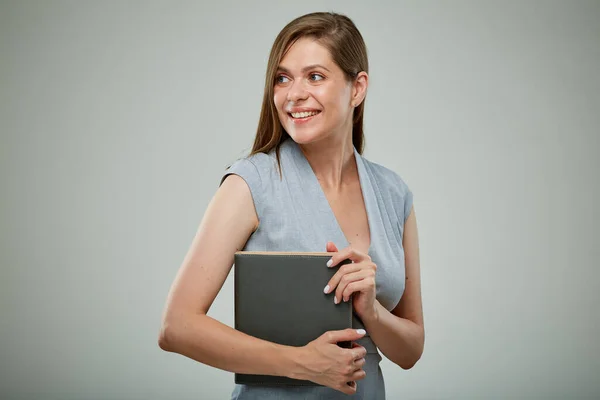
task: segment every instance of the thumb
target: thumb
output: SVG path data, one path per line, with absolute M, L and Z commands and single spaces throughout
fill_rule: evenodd
M 326 249 L 327 252 L 337 252 L 338 250 L 334 243 L 332 242 L 327 242 Z
M 353 329 L 349 328 L 343 330 L 331 331 L 327 332 L 326 337 L 326 341 L 333 344 L 338 342 L 351 341 L 357 340 L 363 337 L 367 332 L 363 329 Z

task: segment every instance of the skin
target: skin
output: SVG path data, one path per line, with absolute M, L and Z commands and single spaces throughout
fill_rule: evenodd
M 376 268 L 365 253 L 369 245 L 368 226 L 355 163 L 351 138 L 351 120 L 353 107 L 364 99 L 369 77 L 363 72 L 350 84 L 324 48 L 312 39 L 302 39 L 292 46 L 282 61 L 286 77 L 276 81 L 274 99 L 282 124 L 300 146 L 316 174 L 345 235 L 353 240 L 350 248 L 339 251 L 332 242 L 323 245 L 333 253 L 333 267 L 347 256 L 353 258 L 356 271 L 340 268 L 329 283 L 331 290 L 339 291 L 336 296 L 351 298 L 372 338 L 386 356 L 406 369 L 413 365 L 421 355 L 423 337 L 421 304 L 419 287 L 418 250 L 415 216 L 413 210 L 406 224 L 404 238 L 407 275 L 406 290 L 400 303 L 390 314 L 375 299 L 375 283 L 368 274 Z M 356 341 L 365 335 L 352 329 L 327 332 L 304 347 L 284 346 L 252 337 L 230 327 L 207 315 L 209 309 L 230 272 L 235 252 L 242 249 L 259 224 L 249 187 L 241 177 L 230 174 L 219 188 L 210 202 L 170 289 L 164 309 L 158 343 L 163 350 L 178 353 L 202 363 L 231 372 L 287 376 L 298 379 L 308 379 L 347 394 L 355 394 L 358 380 L 364 379 L 365 348 L 356 344 L 349 350 L 336 345 L 340 341 Z M 314 120 L 301 126 L 288 119 L 286 107 L 314 107 L 322 112 Z M 303 68 L 320 63 L 323 80 L 315 75 L 314 67 Z M 345 217 L 354 214 L 362 216 L 351 220 Z

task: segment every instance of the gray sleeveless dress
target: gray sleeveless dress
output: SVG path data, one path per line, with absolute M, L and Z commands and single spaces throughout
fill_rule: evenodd
M 238 160 L 223 175 L 221 182 L 230 174 L 236 174 L 243 178 L 250 188 L 259 220 L 259 226 L 246 243 L 244 251 L 292 251 L 325 252 L 327 241 L 331 241 L 341 250 L 349 245 L 312 169 L 297 143 L 288 137 L 280 146 L 282 180 L 278 171 L 275 149 L 268 154 L 261 153 Z M 377 299 L 390 312 L 398 303 L 404 291 L 405 269 L 402 241 L 404 224 L 412 205 L 413 194 L 398 174 L 361 156 L 355 148 L 355 156 L 370 229 L 371 244 L 368 253 L 378 267 L 376 277 Z M 234 384 L 232 399 L 246 400 L 305 399 L 347 399 L 348 395 L 327 387 L 266 387 Z M 376 346 L 368 334 L 357 342 L 367 349 L 364 367 L 366 378 L 357 382 L 357 391 L 353 399 L 384 400 L 385 396 L 384 379 L 379 365 L 381 357 Z M 365 327 L 356 316 L 353 325 L 356 329 Z

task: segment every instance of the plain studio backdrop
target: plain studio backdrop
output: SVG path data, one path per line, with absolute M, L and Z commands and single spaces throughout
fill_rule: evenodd
M 426 331 L 425 352 L 415 368 L 405 371 L 385 359 L 382 364 L 389 399 L 547 399 L 598 398 L 600 394 L 600 246 L 598 229 L 600 196 L 600 1 L 447 1 L 331 2 L 56 1 L 3 1 L 0 6 L 0 173 L 1 179 L 0 398 L 13 399 L 226 399 L 233 388 L 233 375 L 159 349 L 157 339 L 166 295 L 226 166 L 249 151 L 256 130 L 269 50 L 276 35 L 290 19 L 312 11 L 338 11 L 352 18 L 364 36 L 369 52 L 371 82 L 366 104 L 366 158 L 396 170 L 413 191 L 421 245 L 422 290 Z M 233 327 L 233 283 L 231 273 L 208 315 Z

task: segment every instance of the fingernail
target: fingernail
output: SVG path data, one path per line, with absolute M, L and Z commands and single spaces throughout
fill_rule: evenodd
M 363 329 L 359 329 L 358 328 L 357 333 L 362 335 L 366 334 L 366 331 Z
M 326 266 L 327 264 L 327 267 L 331 267 L 331 266 L 333 262 L 333 260 L 331 259 L 327 262 Z
M 330 288 L 330 287 L 328 284 L 324 289 L 324 293 L 328 293 L 328 292 Z
M 337 304 L 338 304 L 338 300 L 336 296 L 334 296 L 334 303 Z

